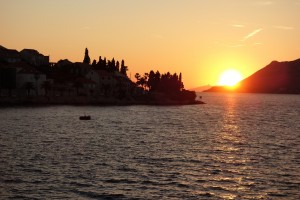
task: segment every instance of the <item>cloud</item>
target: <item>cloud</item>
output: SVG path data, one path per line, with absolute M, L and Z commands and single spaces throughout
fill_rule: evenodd
M 257 29 L 253 31 L 244 37 L 241 41 L 243 41 L 247 40 L 252 37 L 254 36 L 263 30 L 264 29 L 259 28 L 261 29 Z
M 234 24 L 230 26 L 238 28 L 244 28 L 245 26 L 246 25 L 238 24 Z
M 294 27 L 284 26 L 274 26 L 274 28 L 284 30 L 294 30 L 295 28 Z

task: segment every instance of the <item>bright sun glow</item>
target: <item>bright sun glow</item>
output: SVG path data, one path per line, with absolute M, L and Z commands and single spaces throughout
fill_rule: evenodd
M 218 85 L 223 86 L 235 86 L 238 82 L 242 80 L 242 76 L 238 71 L 234 70 L 228 70 L 226 71 L 222 74 L 218 83 Z

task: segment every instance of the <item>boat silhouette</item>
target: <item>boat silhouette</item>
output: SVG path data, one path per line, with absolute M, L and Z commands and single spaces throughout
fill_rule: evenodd
M 82 115 L 84 116 L 80 116 L 79 119 L 82 120 L 90 120 L 91 118 L 91 116 L 87 115 Z

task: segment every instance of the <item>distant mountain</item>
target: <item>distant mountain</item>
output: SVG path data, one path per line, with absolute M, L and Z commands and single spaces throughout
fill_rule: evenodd
M 239 82 L 237 89 L 232 90 L 227 89 L 229 88 L 217 86 L 211 88 L 205 91 L 207 92 L 225 92 L 229 91 L 234 92 L 262 93 L 279 93 L 296 94 L 300 94 L 300 59 L 294 61 L 284 62 L 273 61 L 268 65 L 247 78 Z
M 207 85 L 206 86 L 202 86 L 190 89 L 189 90 L 197 92 L 202 92 L 206 90 L 207 90 L 213 86 Z

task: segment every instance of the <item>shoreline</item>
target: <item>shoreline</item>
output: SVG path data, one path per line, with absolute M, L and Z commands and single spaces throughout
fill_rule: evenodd
M 183 101 L 167 99 L 153 100 L 145 100 L 123 99 L 110 98 L 102 97 L 98 98 L 92 97 L 54 97 L 41 96 L 37 97 L 10 97 L 0 98 L 0 107 L 31 106 L 46 106 L 59 105 L 82 106 L 123 106 L 140 105 L 163 106 L 169 106 L 190 105 L 194 105 L 205 104 L 205 102 L 197 100 L 191 101 Z

